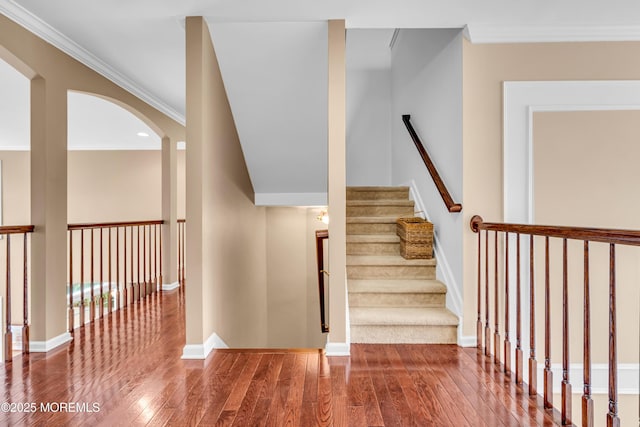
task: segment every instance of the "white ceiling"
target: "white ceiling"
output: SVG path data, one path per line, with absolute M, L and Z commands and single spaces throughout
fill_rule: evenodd
M 528 31 L 544 39 L 552 39 L 554 30 L 563 37 L 574 35 L 578 38 L 627 38 L 640 36 L 640 2 L 636 0 L 518 0 L 464 0 L 452 1 L 430 0 L 184 0 L 114 0 L 92 1 L 62 0 L 51 1 L 35 0 L 0 0 L 0 12 L 32 27 L 36 32 L 52 41 L 67 43 L 66 49 L 85 56 L 85 61 L 102 67 L 104 73 L 128 86 L 175 118 L 184 120 L 185 77 L 183 20 L 185 16 L 205 16 L 209 22 L 300 22 L 344 18 L 348 28 L 461 28 L 468 26 L 472 34 L 484 31 L 517 37 L 517 31 Z
M 303 191 L 312 192 L 326 184 L 326 153 L 314 151 L 311 142 L 326 138 L 326 101 L 323 96 L 323 78 L 315 67 L 323 62 L 317 23 L 331 19 L 346 19 L 347 29 L 388 29 L 382 32 L 348 34 L 348 67 L 384 67 L 389 55 L 379 48 L 396 28 L 466 28 L 466 34 L 474 42 L 519 41 L 640 40 L 640 1 L 636 0 L 484 0 L 393 0 L 114 0 L 92 1 L 64 0 L 0 0 L 0 13 L 4 14 L 175 119 L 184 124 L 185 106 L 185 51 L 184 16 L 204 16 L 209 23 L 253 182 L 257 192 L 282 193 Z M 105 129 L 85 117 L 86 129 L 69 130 L 70 138 L 121 141 L 137 127 L 133 124 L 123 125 L 124 133 L 107 137 L 109 131 L 120 127 L 112 123 Z M 91 108 L 112 107 L 101 100 L 71 95 L 69 99 L 70 127 L 75 125 L 75 118 L 90 111 L 88 104 L 74 113 L 74 103 L 93 102 Z M 0 88 L 0 115 L 25 110 L 24 102 L 11 97 L 8 85 Z M 4 138 L 10 145 L 24 129 L 24 119 L 11 121 Z M 306 175 L 283 170 L 285 160 L 297 162 Z M 383 53 L 377 57 L 364 55 L 368 48 Z M 309 177 L 313 182 L 301 182 L 299 176 Z M 10 88 L 17 90 L 25 85 L 23 81 Z M 104 111 L 92 117 L 106 117 Z M 327 144 L 312 144 L 317 149 Z
M 249 171 L 256 193 L 325 193 L 327 184 L 327 44 L 327 24 L 322 22 L 254 23 L 221 23 L 211 22 L 209 27 Z

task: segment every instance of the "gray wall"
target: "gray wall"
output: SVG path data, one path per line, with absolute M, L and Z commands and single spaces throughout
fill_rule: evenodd
M 346 136 L 346 175 L 347 185 L 353 186 L 364 185 L 391 185 L 391 51 L 389 45 L 394 30 L 374 29 L 351 29 L 347 31 L 346 75 L 347 79 L 346 100 L 346 117 L 347 121 Z
M 346 145 L 347 177 L 347 185 L 353 186 L 362 185 L 390 185 L 391 181 L 390 147 L 391 135 L 391 71 L 387 69 L 347 69 L 347 141 Z
M 434 224 L 440 252 L 445 255 L 452 276 L 446 278 L 446 265 L 439 261 L 438 276 L 447 279 L 449 308 L 461 314 L 460 300 L 455 301 L 455 294 L 462 295 L 462 215 L 448 212 L 401 119 L 402 114 L 410 114 L 412 122 L 455 201 L 462 203 L 462 32 L 456 29 L 432 29 L 428 30 L 400 30 L 391 54 L 392 132 L 392 184 L 397 185 L 414 183 L 429 218 Z

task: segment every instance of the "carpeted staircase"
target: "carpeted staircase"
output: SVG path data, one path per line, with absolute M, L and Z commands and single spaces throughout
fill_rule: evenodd
M 400 241 L 396 234 L 396 218 L 414 215 L 414 203 L 409 199 L 409 187 L 347 187 L 347 270 L 351 331 L 351 341 L 355 343 L 456 343 L 458 318 L 445 307 L 446 286 L 435 279 L 436 259 L 406 260 L 400 256 Z

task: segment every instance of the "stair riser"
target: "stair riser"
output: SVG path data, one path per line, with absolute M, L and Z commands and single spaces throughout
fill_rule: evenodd
M 347 216 L 355 217 L 378 216 L 412 216 L 414 212 L 414 208 L 410 206 L 389 206 L 367 205 L 362 206 L 347 206 L 346 211 Z
M 346 234 L 391 234 L 395 235 L 396 231 L 396 224 L 382 223 L 347 223 L 346 228 Z
M 360 265 L 347 266 L 347 277 L 350 279 L 435 279 L 435 266 L 390 266 Z
M 346 196 L 347 200 L 407 200 L 409 197 L 409 190 L 400 190 L 378 191 L 355 191 L 347 189 Z
M 349 306 L 352 307 L 444 307 L 446 302 L 446 294 L 404 293 L 402 294 L 392 293 L 349 293 Z
M 375 343 L 392 344 L 396 343 L 451 344 L 457 343 L 457 326 L 426 326 L 420 325 L 416 326 L 394 325 L 390 326 L 368 325 L 351 325 L 351 343 Z
M 346 251 L 347 255 L 400 255 L 399 243 L 347 243 Z

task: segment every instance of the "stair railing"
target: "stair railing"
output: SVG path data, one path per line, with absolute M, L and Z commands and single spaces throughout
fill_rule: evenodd
M 13 349 L 12 312 L 12 284 L 21 279 L 22 283 L 23 314 L 22 337 L 22 353 L 29 353 L 29 320 L 28 311 L 29 303 L 28 299 L 29 293 L 28 260 L 28 235 L 34 231 L 34 225 L 25 225 L 21 226 L 0 226 L 0 236 L 5 242 L 4 248 L 5 254 L 5 307 L 4 355 L 5 362 L 12 361 Z M 22 246 L 22 278 L 19 272 L 12 271 L 12 247 Z M 22 240 L 20 244 L 14 246 L 12 242 L 12 236 Z
M 460 212 L 462 209 L 462 205 L 454 201 L 444 183 L 441 177 L 412 125 L 410 121 L 410 115 L 403 115 L 402 119 L 417 149 L 435 184 L 449 212 L 454 213 Z
M 328 230 L 318 230 L 315 232 L 316 240 L 316 250 L 317 268 L 318 280 L 319 300 L 321 327 L 322 333 L 329 333 L 329 325 L 326 313 L 325 295 L 328 289 L 325 285 L 325 275 L 329 276 L 329 272 L 325 270 L 324 259 L 324 241 L 328 239 Z
M 589 250 L 591 242 L 606 243 L 609 250 L 608 311 L 608 395 L 609 401 L 606 426 L 619 426 L 618 403 L 617 353 L 616 270 L 616 246 L 640 246 L 640 231 L 495 223 L 485 223 L 479 215 L 471 218 L 471 229 L 478 234 L 477 280 L 477 349 L 502 368 L 507 376 L 513 372 L 510 329 L 510 292 L 514 291 L 514 284 L 510 282 L 511 265 L 509 245 L 513 244 L 511 255 L 515 254 L 515 287 L 516 296 L 515 377 L 516 384 L 524 384 L 523 371 L 522 327 L 526 320 L 522 318 L 521 298 L 526 296 L 521 281 L 521 235 L 528 236 L 523 244 L 523 251 L 529 255 L 523 258 L 525 281 L 528 261 L 529 287 L 529 333 L 528 390 L 530 396 L 537 396 L 536 313 L 535 246 L 536 236 L 544 242 L 544 345 L 543 408 L 553 408 L 553 373 L 551 367 L 551 324 L 550 239 L 559 239 L 562 243 L 562 300 L 561 304 L 562 330 L 562 353 L 561 420 L 563 425 L 571 423 L 571 384 L 569 376 L 569 340 L 570 336 L 569 313 L 569 280 L 567 271 L 568 257 L 567 240 L 582 241 L 583 275 L 583 331 L 583 369 L 582 426 L 594 426 L 594 407 L 591 393 L 592 385 L 591 286 L 589 274 Z M 500 281 L 499 257 L 505 265 L 501 285 Z M 504 338 L 500 337 L 501 313 L 505 315 L 502 327 Z M 501 244 L 505 251 L 500 256 L 498 248 Z M 491 293 L 494 297 L 493 308 L 490 299 Z M 490 272 L 494 282 L 490 285 Z
M 105 308 L 109 313 L 137 302 L 141 302 L 149 296 L 156 293 L 162 281 L 162 243 L 161 230 L 162 220 L 149 221 L 102 223 L 68 224 L 69 247 L 68 310 L 68 331 L 74 332 L 76 312 L 79 319 L 79 326 L 84 326 L 88 310 L 89 323 L 104 316 Z

